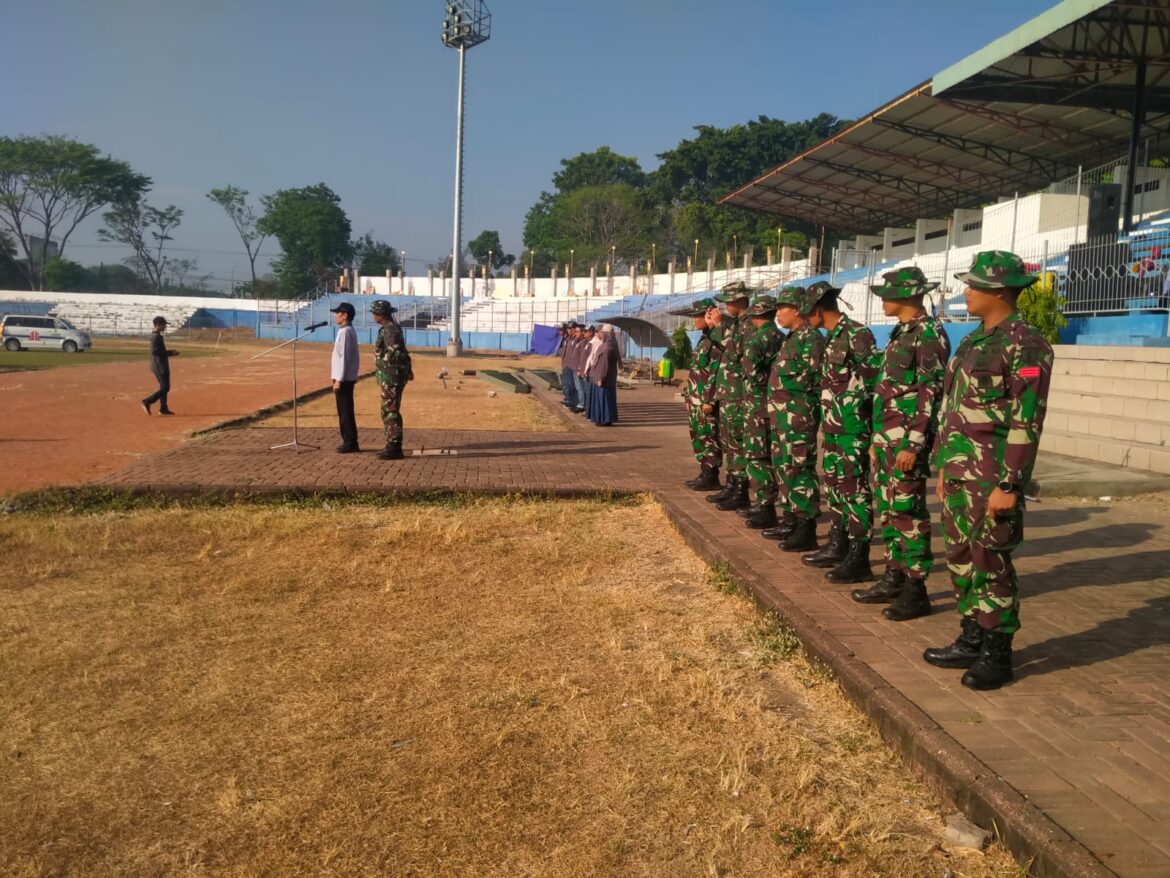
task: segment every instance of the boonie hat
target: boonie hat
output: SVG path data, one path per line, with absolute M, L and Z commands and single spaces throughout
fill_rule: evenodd
M 885 283 L 880 285 L 871 285 L 870 289 L 872 293 L 885 300 L 900 300 L 922 295 L 931 292 L 939 286 L 939 282 L 932 282 L 928 281 L 921 269 L 916 266 L 910 266 L 883 273 Z
M 717 301 L 724 303 L 729 303 L 744 299 L 749 299 L 752 291 L 744 281 L 736 281 L 724 285 L 721 289 L 721 294 L 716 297 Z
M 809 295 L 806 289 L 799 286 L 790 286 L 781 288 L 775 295 L 776 306 L 789 306 L 797 308 L 802 315 L 806 314 L 812 309 L 808 304 Z
M 1038 279 L 1038 275 L 1029 273 L 1021 257 L 1009 251 L 994 250 L 976 253 L 969 271 L 957 273 L 953 276 L 971 288 L 989 290 L 1005 289 L 1022 290 L 1034 284 Z
M 778 305 L 777 299 L 773 296 L 765 294 L 757 297 L 751 304 L 745 313 L 749 317 L 759 317 L 774 314 L 777 309 Z
M 371 305 L 370 309 L 372 314 L 385 316 L 389 316 L 397 310 L 392 304 L 384 300 L 376 300 Z

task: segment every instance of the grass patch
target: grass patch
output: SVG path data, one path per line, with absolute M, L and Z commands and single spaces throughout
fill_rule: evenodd
M 84 352 L 69 354 L 59 350 L 31 349 L 13 352 L 0 347 L 0 372 L 36 371 L 50 368 L 92 366 L 115 363 L 138 362 L 148 364 L 150 357 L 150 343 L 148 338 L 134 339 L 102 338 L 94 338 L 92 348 Z M 180 358 L 187 359 L 214 356 L 218 353 L 213 342 L 186 342 L 180 337 L 167 337 L 169 348 L 181 351 Z
M 469 876 L 940 875 L 948 868 L 966 876 L 1012 876 L 1015 865 L 998 846 L 983 854 L 944 849 L 939 803 L 911 776 L 834 686 L 805 687 L 788 662 L 756 660 L 756 609 L 706 586 L 709 571 L 670 530 L 662 510 L 648 502 L 467 499 L 454 503 L 174 504 L 126 509 L 89 496 L 86 514 L 12 514 L 0 518 L 0 546 L 7 568 L 0 595 L 0 873 L 22 875 L 205 874 Z M 780 653 L 774 630 L 760 642 Z M 834 746 L 851 735 L 857 747 Z

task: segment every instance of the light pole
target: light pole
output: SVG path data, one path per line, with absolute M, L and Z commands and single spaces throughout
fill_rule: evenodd
M 693 244 L 694 247 L 693 252 L 693 261 L 697 266 L 698 257 L 699 239 L 695 238 Z
M 459 76 L 458 83 L 453 241 L 451 274 L 453 282 L 450 332 L 447 347 L 447 357 L 457 357 L 462 355 L 462 342 L 460 334 L 461 282 L 461 215 L 462 207 L 465 56 L 466 50 L 490 39 L 491 14 L 482 0 L 449 0 L 444 8 L 446 13 L 443 23 L 442 41 L 445 46 L 459 50 Z
M 406 251 L 401 249 L 400 266 L 400 271 L 402 275 L 402 293 L 405 294 L 406 261 Z

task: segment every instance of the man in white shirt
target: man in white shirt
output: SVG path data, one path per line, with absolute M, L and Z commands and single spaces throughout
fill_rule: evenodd
M 353 393 L 359 369 L 359 350 L 356 331 L 352 325 L 355 313 L 354 307 L 346 301 L 329 310 L 334 313 L 338 329 L 332 354 L 331 375 L 339 421 L 342 444 L 335 450 L 342 454 L 359 452 Z

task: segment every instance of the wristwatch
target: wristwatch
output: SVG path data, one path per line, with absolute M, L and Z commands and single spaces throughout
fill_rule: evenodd
M 1013 483 L 1004 481 L 999 483 L 997 487 L 1003 492 L 1008 493 L 1013 493 L 1019 491 L 1019 486 Z

